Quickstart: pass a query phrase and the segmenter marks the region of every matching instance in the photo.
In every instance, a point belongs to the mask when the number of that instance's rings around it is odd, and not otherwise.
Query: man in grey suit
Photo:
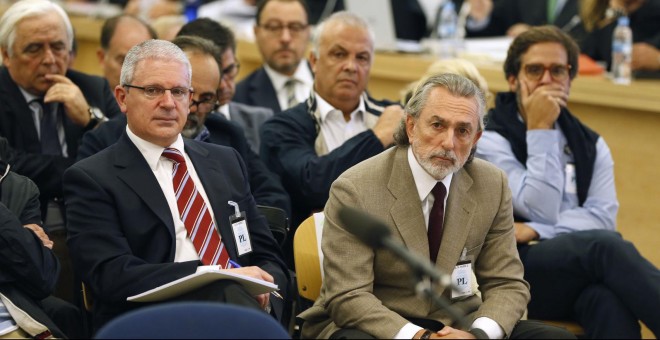
[[[398,145],[349,169],[334,182],[325,211],[326,216],[322,239],[324,278],[320,296],[314,306],[300,315],[305,321],[302,330],[303,338],[435,338],[440,337],[463,338],[491,338],[572,337],[566,331],[529,321],[519,322],[530,296],[528,284],[523,280],[523,268],[517,253],[514,236],[511,196],[504,173],[488,163],[472,158],[476,144],[482,133],[485,104],[484,96],[472,82],[460,76],[445,74],[429,78],[416,90],[406,108],[406,116],[395,136]],[[462,281],[455,291],[439,286],[433,287],[436,293],[449,300],[453,307],[466,313],[469,329],[457,329],[447,311],[434,305],[431,300],[418,298],[411,286],[413,272],[401,259],[388,250],[372,249],[348,232],[338,215],[343,207],[354,207],[382,220],[391,230],[395,241],[401,242],[412,252],[431,260],[439,272],[452,273],[454,283]],[[479,296],[473,282],[475,275],[481,292]]]

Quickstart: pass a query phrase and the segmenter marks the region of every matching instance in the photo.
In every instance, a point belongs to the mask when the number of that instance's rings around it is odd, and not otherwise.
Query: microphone
[[[452,286],[451,280],[450,276],[441,272],[432,265],[430,261],[413,253],[401,243],[394,240],[391,236],[391,231],[385,223],[374,217],[364,212],[354,208],[348,207],[343,207],[339,212],[339,218],[349,232],[356,236],[359,240],[373,248],[386,248],[394,253],[405,262],[417,273],[427,276],[444,287],[448,287]]]

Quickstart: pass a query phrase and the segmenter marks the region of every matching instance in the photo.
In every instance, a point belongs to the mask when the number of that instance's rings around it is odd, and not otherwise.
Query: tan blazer
[[[345,229],[337,215],[342,205],[358,208],[380,218],[390,226],[393,238],[405,244],[407,248],[425,258],[429,257],[428,239],[421,204],[407,159],[407,148],[394,147],[349,169],[333,183],[325,210],[325,222],[322,240],[325,275],[320,295],[313,307],[300,315],[305,321],[302,332],[303,338],[327,338],[340,328],[355,328],[379,338],[393,338],[408,321],[406,317],[433,319],[451,326],[452,322],[445,312],[416,296],[412,286],[413,275],[406,264],[386,249],[375,250],[363,244]],[[468,323],[481,316],[489,317],[499,323],[508,336],[522,315],[529,300],[529,286],[523,279],[523,268],[517,252],[514,236],[511,194],[504,173],[489,163],[476,159],[454,175],[447,200],[443,237],[436,264],[440,271],[450,275],[465,247],[471,260],[483,297],[483,303],[477,295],[453,301],[452,305],[468,313]],[[450,290],[437,292],[450,297]]]

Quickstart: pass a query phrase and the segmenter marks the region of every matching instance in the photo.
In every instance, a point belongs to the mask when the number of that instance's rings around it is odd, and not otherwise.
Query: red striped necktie
[[[204,265],[220,265],[223,269],[230,268],[229,261],[229,256],[227,251],[216,228],[210,213],[202,197],[189,174],[184,157],[177,149],[171,148],[166,148],[163,152],[162,156],[169,159],[174,163],[173,170],[173,187],[176,195],[179,214],[186,228],[188,237],[190,238],[201,260]]]

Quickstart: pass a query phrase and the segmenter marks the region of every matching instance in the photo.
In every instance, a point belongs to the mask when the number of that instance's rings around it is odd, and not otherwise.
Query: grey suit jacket
[[[236,123],[242,127],[249,145],[254,152],[258,154],[260,149],[260,139],[259,130],[262,124],[271,117],[273,116],[273,111],[268,108],[248,105],[235,102],[229,102],[229,108],[230,120]]]
[[[392,253],[383,249],[374,250],[362,243],[345,229],[337,215],[342,206],[350,206],[362,210],[383,220],[392,229],[392,237],[422,257],[429,258],[429,245],[421,204],[407,159],[407,147],[394,147],[349,169],[334,182],[325,211],[326,216],[322,239],[325,274],[320,296],[312,307],[300,315],[305,321],[302,332],[303,338],[328,337],[341,328],[355,328],[379,338],[392,338],[409,321],[405,318],[421,318],[439,321],[452,326],[448,313],[417,297],[412,286],[412,273],[406,264]],[[442,241],[435,267],[445,273],[451,273],[459,260],[462,250],[466,248],[482,292],[483,302],[475,295],[459,300],[452,300],[451,304],[468,314],[468,322],[483,316],[494,319],[509,336],[515,324],[522,316],[529,299],[529,287],[523,278],[523,268],[517,252],[514,236],[511,195],[504,172],[486,162],[476,159],[454,174],[448,197]],[[438,293],[450,297],[450,291],[439,289]]]

